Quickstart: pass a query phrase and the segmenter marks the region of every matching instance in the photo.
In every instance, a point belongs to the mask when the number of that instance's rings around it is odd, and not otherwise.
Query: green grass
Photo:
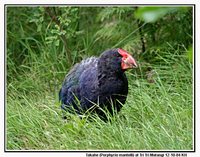
[[[52,90],[49,86],[49,82],[41,81],[43,73],[37,73],[36,68],[32,67],[27,71],[15,78],[7,84],[6,122],[6,149],[11,150],[84,150],[92,149],[95,150],[101,149],[106,150],[167,150],[193,150],[193,124],[192,85],[192,66],[183,55],[176,54],[170,59],[165,56],[165,59],[161,58],[159,64],[152,64],[154,76],[153,74],[154,83],[148,83],[141,66],[137,73],[129,71],[127,73],[129,81],[129,93],[127,101],[120,113],[110,119],[112,121],[105,122],[96,117],[92,122],[85,119],[80,119],[75,115],[69,114],[69,120],[63,120],[58,101],[58,87]],[[59,88],[63,80],[58,80]]]

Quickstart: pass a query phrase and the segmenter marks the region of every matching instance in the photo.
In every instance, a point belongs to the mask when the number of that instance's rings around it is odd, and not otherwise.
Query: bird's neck
[[[124,71],[119,72],[119,71],[112,70],[100,69],[98,73],[98,80],[100,84],[102,84],[106,82],[112,82],[114,80],[120,80],[124,82],[124,78],[126,77]]]

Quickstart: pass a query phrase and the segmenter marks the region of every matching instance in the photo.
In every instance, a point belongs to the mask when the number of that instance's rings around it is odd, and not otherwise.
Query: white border
[[[0,40],[1,40],[0,67],[0,77],[1,81],[0,82],[1,90],[0,101],[2,105],[0,112],[1,112],[1,117],[4,117],[4,83],[5,85],[4,78],[4,51],[4,30],[4,5],[7,4],[20,4],[18,5],[25,4],[37,4],[35,5],[42,4],[78,4],[76,5],[82,4],[86,5],[92,4],[101,5],[111,4],[116,5],[125,4],[129,5],[130,4],[168,4],[195,4],[196,6],[196,140],[196,153],[189,153],[188,152],[187,157],[200,157],[200,152],[199,148],[200,144],[199,139],[200,130],[198,124],[200,120],[200,114],[198,114],[200,110],[200,107],[198,103],[200,102],[200,98],[198,93],[200,92],[200,85],[198,79],[199,78],[200,66],[198,62],[199,57],[200,57],[198,52],[199,48],[199,41],[200,35],[198,29],[199,31],[199,22],[198,18],[200,17],[200,9],[199,0],[166,0],[168,1],[158,0],[151,1],[149,0],[141,0],[137,1],[133,0],[122,0],[124,1],[118,0],[98,0],[94,1],[90,0],[85,1],[81,0],[72,1],[66,0],[36,0],[32,1],[28,0],[1,0],[0,3],[0,8],[1,12],[0,16],[1,22],[0,36],[1,36]],[[7,153],[4,152],[4,134],[1,133],[0,136],[0,156],[9,156],[7,157],[14,156],[21,156],[19,157],[28,156],[73,156],[86,157],[86,153],[81,152],[71,153],[73,152],[65,153],[61,152],[57,153],[38,152],[30,153],[29,152],[21,153],[17,152]],[[4,132],[4,118],[1,119],[0,127],[2,132]],[[157,154],[162,153],[160,152],[156,152]],[[110,154],[105,152],[104,152],[104,154]],[[101,153],[95,152],[93,152],[99,154]],[[113,152],[110,153],[113,154]],[[162,150],[165,151],[167,150]]]

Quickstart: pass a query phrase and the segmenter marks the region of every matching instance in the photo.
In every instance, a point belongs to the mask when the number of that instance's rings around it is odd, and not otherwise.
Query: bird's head
[[[105,51],[100,57],[99,64],[99,66],[103,67],[112,71],[114,71],[113,70],[117,72],[118,71],[124,71],[128,69],[135,68],[137,67],[137,64],[134,58],[126,51],[122,49],[118,48],[119,49],[114,49]]]
[[[122,57],[121,64],[121,68],[124,70],[132,68],[136,68],[137,66],[135,59],[126,51],[122,49],[120,49],[119,47],[118,52]]]

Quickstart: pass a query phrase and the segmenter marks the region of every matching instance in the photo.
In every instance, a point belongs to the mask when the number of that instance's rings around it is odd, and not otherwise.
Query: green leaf
[[[60,40],[56,40],[55,42],[55,46],[59,46],[60,42]]]
[[[42,28],[42,25],[40,23],[37,28],[37,32],[40,32]]]
[[[137,18],[144,21],[148,23],[152,23],[156,21],[164,16],[169,13],[177,11],[180,9],[185,10],[185,7],[140,7],[140,9],[139,7],[135,13],[136,18]]]

